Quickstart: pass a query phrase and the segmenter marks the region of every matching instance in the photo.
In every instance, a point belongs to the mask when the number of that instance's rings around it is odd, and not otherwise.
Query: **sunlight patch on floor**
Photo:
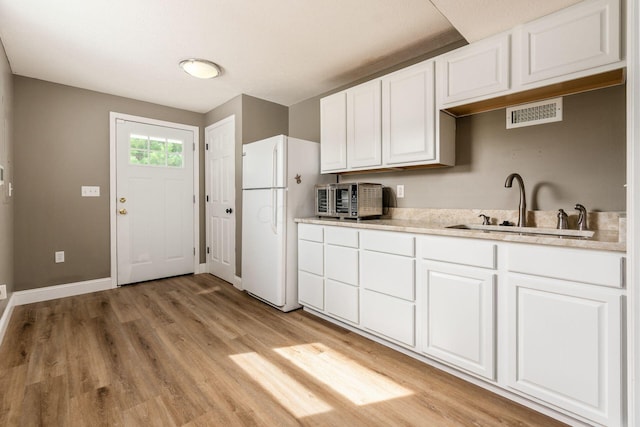
[[[264,389],[268,392],[293,415],[297,418],[328,412],[333,409],[330,405],[318,398],[315,394],[260,355],[254,352],[228,356]]]
[[[363,366],[351,359],[321,343],[313,343],[275,349],[277,353],[291,362],[305,372],[357,405],[364,405],[412,395],[413,391],[403,387],[390,379]]]

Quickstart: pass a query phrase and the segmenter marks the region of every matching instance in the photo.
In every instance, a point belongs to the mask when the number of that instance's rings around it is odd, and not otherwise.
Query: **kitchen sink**
[[[562,237],[571,237],[590,238],[594,236],[594,231],[588,230],[577,230],[565,229],[543,228],[508,226],[468,224],[460,224],[446,227],[446,228],[453,229],[467,230],[491,232],[512,233],[534,235],[546,235]]]

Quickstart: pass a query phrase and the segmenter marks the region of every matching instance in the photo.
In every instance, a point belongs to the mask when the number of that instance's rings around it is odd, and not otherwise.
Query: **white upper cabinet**
[[[520,84],[525,85],[556,77],[563,76],[616,62],[621,59],[620,32],[620,0],[595,0],[580,3],[554,14],[526,24],[519,28]]]
[[[510,31],[481,40],[436,57],[437,68],[436,73],[437,107],[456,115],[465,115],[511,105],[583,91],[624,82],[623,73],[612,73],[625,67],[621,38],[622,31],[620,6],[621,0],[585,0],[565,9],[519,26]],[[533,88],[538,92],[527,92]]]
[[[439,57],[437,63],[439,99],[438,105],[445,106],[456,103],[465,102],[490,95],[498,95],[510,89],[511,33],[505,33],[463,47]]]
[[[435,83],[434,60],[429,60],[403,69],[378,79],[373,80],[321,99],[321,172],[328,173],[428,165],[452,166],[455,162],[455,120],[444,113],[437,112],[435,106]]]
[[[347,110],[346,114],[347,122],[347,165],[349,169],[379,167],[382,161],[381,150],[381,92],[379,80],[374,80],[347,90]]]
[[[321,128],[321,172],[326,173],[342,171],[346,170],[347,164],[347,137],[346,114],[346,92],[341,92],[325,97],[320,100]]]
[[[424,162],[436,160],[435,133],[434,63],[433,61],[426,61],[391,74],[382,78],[382,132],[383,164],[392,166],[400,164]]]

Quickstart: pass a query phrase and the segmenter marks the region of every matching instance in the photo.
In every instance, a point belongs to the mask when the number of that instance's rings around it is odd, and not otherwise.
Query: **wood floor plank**
[[[282,313],[212,276],[205,274],[176,277],[80,296],[16,307],[0,351],[0,425],[147,426],[382,426],[396,425],[419,426],[558,426],[563,424],[303,311]]]
[[[22,365],[0,370],[0,425],[5,426],[13,426],[18,425],[21,417],[23,404],[23,398],[26,388],[27,364]]]

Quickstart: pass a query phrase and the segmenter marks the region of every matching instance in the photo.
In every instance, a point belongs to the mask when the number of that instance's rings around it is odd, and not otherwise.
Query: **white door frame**
[[[116,179],[117,174],[116,161],[116,145],[117,140],[116,123],[118,119],[140,123],[174,128],[193,132],[194,138],[193,164],[194,202],[194,245],[195,249],[194,264],[194,273],[200,273],[200,256],[199,251],[200,247],[199,230],[199,209],[200,200],[199,193],[199,127],[137,116],[115,112],[110,112],[109,120],[110,132],[110,200],[109,204],[110,212],[110,232],[111,266],[111,282],[112,288],[118,287],[117,278],[117,237],[116,230],[117,208]]]

